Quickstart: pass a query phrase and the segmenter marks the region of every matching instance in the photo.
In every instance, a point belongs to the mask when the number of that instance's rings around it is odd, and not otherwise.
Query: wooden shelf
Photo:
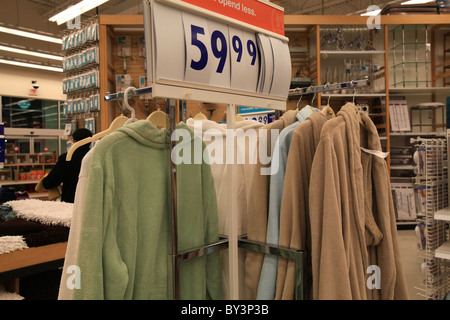
[[[414,170],[415,166],[411,165],[392,165],[390,166],[391,170]]]
[[[0,180],[0,186],[3,185],[17,185],[30,184],[34,184],[39,182],[41,180]]]
[[[0,255],[0,273],[27,267],[60,259],[64,259],[66,251],[67,246],[67,242],[62,242],[39,247],[34,247]]]
[[[16,163],[14,164],[4,164],[4,167],[8,167],[23,166],[39,166],[52,165],[56,165],[56,163]]]
[[[442,132],[443,133],[437,132],[392,132],[391,131],[390,136],[446,136],[446,133]]]

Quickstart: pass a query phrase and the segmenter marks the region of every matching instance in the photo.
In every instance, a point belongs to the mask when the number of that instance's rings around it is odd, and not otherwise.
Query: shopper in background
[[[90,143],[89,143],[77,148],[74,152],[70,161],[66,161],[67,152],[60,155],[55,166],[47,176],[42,179],[42,184],[45,189],[49,190],[59,186],[62,184],[61,201],[70,203],[74,202],[76,187],[78,182],[78,178],[83,158],[90,149]],[[92,132],[85,128],[81,128],[74,131],[72,136],[74,144],[76,142],[92,136]]]

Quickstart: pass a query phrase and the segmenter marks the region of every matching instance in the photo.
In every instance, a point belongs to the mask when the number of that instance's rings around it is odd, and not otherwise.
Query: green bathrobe
[[[80,273],[81,288],[74,290],[73,299],[136,299],[172,299],[170,241],[171,220],[170,135],[167,129],[159,130],[148,121],[141,120],[118,129],[99,141],[94,150],[86,192],[77,261]],[[204,162],[200,164],[181,164],[177,166],[178,240],[179,251],[195,248],[218,241],[218,228],[217,205],[213,179],[209,165]],[[214,254],[182,262],[180,276],[180,299],[221,299],[222,295],[219,254]],[[186,152],[190,149],[194,158],[194,134],[185,124],[181,123],[176,128],[187,130],[190,139],[182,140],[176,145]],[[201,150],[205,148],[200,139]]]

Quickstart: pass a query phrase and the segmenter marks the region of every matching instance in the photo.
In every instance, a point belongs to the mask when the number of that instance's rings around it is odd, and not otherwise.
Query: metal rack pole
[[[176,301],[180,299],[180,293],[179,270],[180,265],[177,258],[178,250],[178,232],[177,209],[177,190],[176,169],[176,165],[174,161],[170,161],[171,175],[171,231],[172,229],[171,235],[172,249],[171,253],[172,257],[172,270],[173,292],[173,297]],[[172,99],[169,100],[169,122],[170,124],[169,137],[172,137],[172,133],[176,130],[176,114],[175,109],[176,105],[176,101]],[[171,158],[172,152],[176,145],[176,141],[170,140],[170,151],[169,156]]]

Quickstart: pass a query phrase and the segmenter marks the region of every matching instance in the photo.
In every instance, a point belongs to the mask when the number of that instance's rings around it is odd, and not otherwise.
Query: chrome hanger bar
[[[152,87],[144,87],[142,88],[138,88],[132,92],[130,92],[129,96],[138,96],[144,94],[152,93]],[[104,100],[107,101],[112,101],[117,100],[121,98],[123,98],[124,92],[121,91],[117,93],[111,93],[113,94],[108,93],[104,96]]]
[[[306,94],[323,92],[339,90],[351,88],[364,87],[369,86],[370,82],[367,77],[363,80],[354,80],[347,82],[337,83],[333,84],[329,84],[299,88],[291,89],[289,91],[289,96],[303,95]]]

